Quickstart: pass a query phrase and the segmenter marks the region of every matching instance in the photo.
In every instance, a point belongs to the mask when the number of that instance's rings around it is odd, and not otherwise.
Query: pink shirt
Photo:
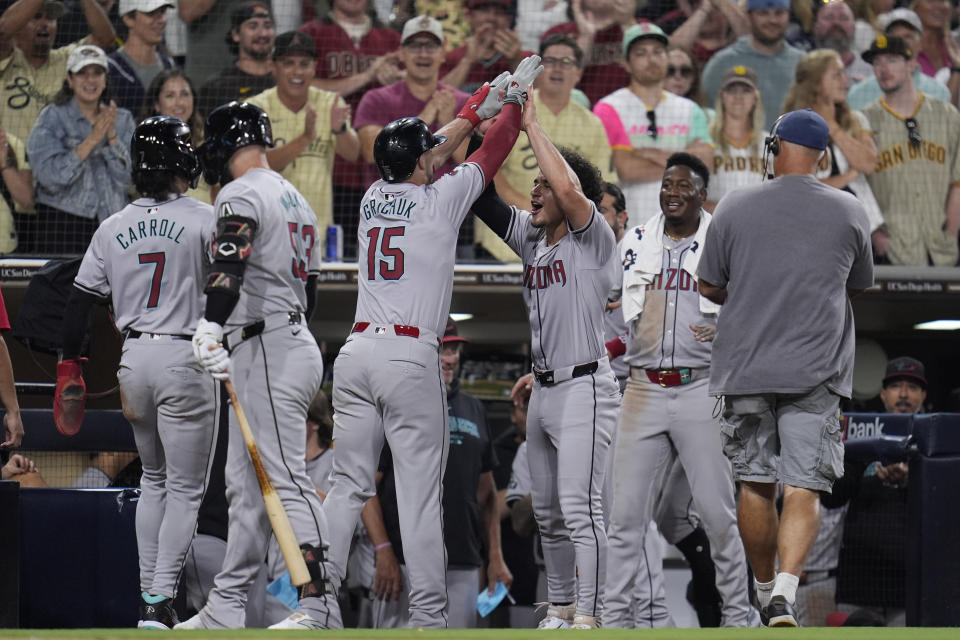
[[[374,125],[382,127],[396,119],[403,117],[415,117],[421,113],[427,102],[419,99],[411,93],[405,81],[401,80],[393,84],[367,92],[360,101],[353,122],[354,128],[358,130],[363,126]],[[439,82],[437,90],[449,89],[453,91],[456,102],[454,113],[458,113],[470,95]],[[365,188],[380,178],[379,173],[374,164],[368,164],[366,168]],[[436,178],[447,173],[456,166],[452,158],[441,169]],[[434,132],[447,123],[436,121],[427,124]]]

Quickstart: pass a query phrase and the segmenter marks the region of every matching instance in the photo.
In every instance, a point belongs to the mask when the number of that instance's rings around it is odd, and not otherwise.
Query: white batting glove
[[[511,102],[522,106],[527,97],[526,90],[545,69],[541,64],[541,58],[537,55],[531,55],[520,62],[517,68],[510,78],[503,101],[504,103]]]
[[[503,72],[491,82],[485,83],[477,89],[464,105],[456,117],[468,120],[473,126],[477,126],[480,122],[494,116],[499,113],[503,103],[500,92],[505,89],[510,78],[510,72]]]
[[[223,327],[217,323],[201,318],[192,340],[192,345],[195,357],[200,365],[217,380],[227,380],[230,376],[230,361],[229,354],[222,345]]]

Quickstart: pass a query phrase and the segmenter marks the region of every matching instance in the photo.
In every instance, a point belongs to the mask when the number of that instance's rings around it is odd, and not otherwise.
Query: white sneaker
[[[290,616],[279,622],[268,627],[270,629],[318,630],[325,630],[326,628],[319,622],[315,620],[307,614],[300,611],[295,611]]]
[[[547,610],[546,616],[538,625],[538,629],[550,630],[557,629],[566,629],[570,628],[574,618],[576,608],[575,603],[564,606],[549,604]]]
[[[179,629],[196,630],[209,628],[202,622],[201,615],[198,611],[198,613],[186,620],[177,624],[172,628]]]
[[[580,630],[586,629],[596,629],[601,627],[600,620],[598,617],[589,616],[580,614],[576,614],[573,619],[572,625],[569,628]]]

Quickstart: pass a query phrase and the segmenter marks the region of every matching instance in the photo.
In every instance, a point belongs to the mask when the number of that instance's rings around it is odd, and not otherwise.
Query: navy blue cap
[[[748,11],[767,9],[790,9],[790,0],[748,0]]]
[[[790,112],[781,117],[774,133],[783,141],[792,143],[818,150],[825,150],[828,142],[829,128],[824,119],[812,109],[804,109]]]

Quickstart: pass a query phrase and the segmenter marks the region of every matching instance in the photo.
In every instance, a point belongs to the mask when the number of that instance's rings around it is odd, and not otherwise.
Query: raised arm
[[[82,7],[90,32],[83,42],[90,44],[95,44],[108,51],[120,45],[115,31],[106,13],[97,0],[82,0]]]
[[[524,106],[523,123],[541,171],[543,175],[556,197],[557,202],[562,203],[563,212],[570,226],[574,229],[581,229],[588,223],[595,204],[584,195],[578,178],[563,158],[559,151],[539,125],[533,100],[528,100]]]

